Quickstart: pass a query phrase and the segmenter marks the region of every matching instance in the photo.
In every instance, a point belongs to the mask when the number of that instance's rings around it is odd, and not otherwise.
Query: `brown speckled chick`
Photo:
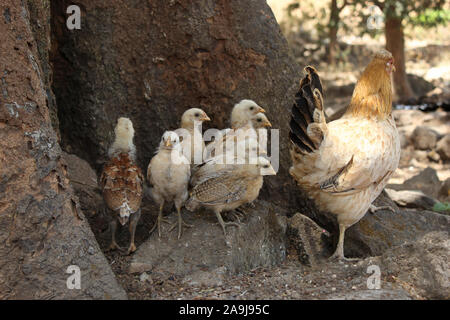
[[[167,202],[174,202],[178,215],[178,239],[180,239],[182,231],[182,225],[190,226],[183,222],[181,215],[181,208],[188,197],[188,185],[190,177],[190,167],[188,159],[182,153],[178,135],[172,131],[167,131],[163,134],[157,154],[152,158],[147,171],[147,178],[152,186],[151,194],[154,200],[160,207],[157,222],[158,234],[161,238],[161,227],[163,205]]]
[[[226,235],[226,225],[237,225],[232,222],[225,223],[221,216],[221,212],[235,209],[244,204],[254,201],[258,196],[263,183],[263,176],[276,174],[269,161],[263,157],[259,157],[253,161],[249,162],[257,164],[230,165],[220,165],[200,167],[191,179],[192,188],[189,199],[186,203],[186,208],[191,211],[195,210],[199,206],[201,206],[212,209],[216,215],[225,235]]]
[[[122,250],[116,243],[115,236],[117,225],[117,219],[124,226],[130,219],[129,230],[131,235],[129,247],[126,254],[136,251],[136,247],[134,241],[136,226],[141,214],[140,207],[143,195],[143,184],[144,178],[140,169],[135,163],[135,147],[133,143],[134,131],[132,123],[128,118],[119,118],[115,130],[115,140],[108,152],[110,159],[104,167],[100,180],[103,191],[103,197],[108,209],[112,211],[113,217],[111,223],[112,241],[109,250],[117,249]]]

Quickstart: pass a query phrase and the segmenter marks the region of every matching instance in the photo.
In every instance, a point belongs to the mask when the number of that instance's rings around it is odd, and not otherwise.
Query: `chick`
[[[261,155],[266,155],[267,131],[263,128],[271,127],[271,123],[262,112],[252,116],[245,126],[236,130],[230,130],[223,140],[224,147],[219,144],[218,149],[215,153],[216,154],[215,158],[221,158],[226,159],[227,163],[244,163],[242,160],[248,161],[251,157],[255,157]],[[224,151],[225,157],[220,157]]]
[[[128,118],[119,118],[115,130],[115,138],[114,142],[108,151],[110,159],[105,166],[101,175],[100,182],[102,187],[104,199],[108,209],[112,211],[113,217],[111,223],[112,241],[109,250],[117,249],[122,250],[116,243],[115,236],[117,225],[117,219],[124,226],[130,219],[129,230],[131,235],[130,244],[126,254],[136,251],[134,242],[136,226],[141,214],[140,207],[143,195],[143,184],[144,178],[140,169],[135,163],[136,159],[136,151],[133,143],[134,131],[132,123]]]
[[[231,115],[231,125],[233,129],[238,129],[243,127],[248,124],[248,123],[253,116],[259,113],[265,113],[265,110],[253,101],[252,100],[244,99],[234,106]]]
[[[226,211],[233,210],[244,204],[254,201],[258,196],[263,183],[263,176],[276,174],[268,159],[261,157],[257,157],[255,164],[233,165],[220,165],[201,167],[194,175],[191,180],[193,187],[190,193],[190,197],[186,204],[186,208],[191,211],[200,206],[212,209],[216,215],[226,237],[226,226],[231,225],[238,225],[233,222],[224,222],[221,215],[221,211]]]
[[[157,154],[150,161],[147,171],[147,178],[152,186],[152,196],[154,200],[159,206],[159,213],[157,221],[158,231],[159,238],[161,235],[161,230],[162,212],[165,202],[174,202],[178,215],[178,239],[180,239],[182,231],[182,225],[190,226],[183,222],[181,215],[181,208],[188,197],[188,185],[190,177],[190,167],[189,162],[182,153],[178,135],[172,131],[167,131],[163,134]]]
[[[198,108],[191,108],[183,113],[181,120],[181,128],[186,130],[182,130],[178,129],[177,132],[182,139],[181,144],[182,152],[184,156],[188,159],[190,164],[199,163],[203,162],[203,153],[205,146],[202,133],[201,128],[203,121],[210,121],[210,119],[204,111]]]
[[[252,126],[252,117],[253,117],[260,113],[265,113],[265,110],[254,102],[253,100],[243,99],[233,107],[230,120],[232,128],[227,128],[221,130],[219,135],[215,137],[215,140],[206,146],[205,157],[205,161],[218,155],[223,153],[226,142],[226,138],[229,137],[234,136],[235,131],[242,128]]]

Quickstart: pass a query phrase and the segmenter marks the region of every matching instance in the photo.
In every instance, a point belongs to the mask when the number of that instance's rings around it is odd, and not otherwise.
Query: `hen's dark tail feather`
[[[289,135],[292,142],[304,153],[310,153],[317,149],[317,147],[307,134],[307,128],[310,123],[314,122],[313,118],[314,110],[318,106],[313,93],[316,88],[323,97],[323,91],[321,82],[316,70],[310,66],[305,67],[306,75],[300,82],[300,86],[299,90],[296,94],[294,103],[291,112],[290,131]]]

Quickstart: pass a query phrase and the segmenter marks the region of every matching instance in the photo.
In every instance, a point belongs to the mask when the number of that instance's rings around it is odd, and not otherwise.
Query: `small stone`
[[[425,126],[418,126],[413,132],[411,138],[412,141],[416,149],[423,150],[429,150],[435,147],[436,146],[438,134],[433,130]]]
[[[141,274],[139,278],[141,282],[145,282],[146,281],[151,277],[145,272]]]
[[[435,162],[439,162],[440,158],[440,156],[436,151],[432,150],[433,151],[428,152],[427,156],[428,158],[429,159]]]
[[[88,248],[88,254],[93,255],[95,252],[94,248],[91,246]]]
[[[443,138],[439,140],[436,147],[436,151],[440,156],[440,158],[444,161],[449,161],[450,159],[450,134],[448,134],[443,137]]]

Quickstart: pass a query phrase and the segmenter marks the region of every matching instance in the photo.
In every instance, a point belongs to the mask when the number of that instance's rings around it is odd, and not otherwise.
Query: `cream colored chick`
[[[181,128],[177,130],[179,136],[181,141],[181,146],[183,155],[190,161],[190,164],[199,164],[203,162],[203,153],[205,146],[202,133],[201,126],[204,121],[210,121],[210,119],[204,111],[198,108],[191,108],[183,113],[181,120]]]
[[[223,147],[219,144],[217,145],[217,149],[214,153],[216,154],[214,162],[218,159],[226,159],[226,163],[245,163],[241,160],[247,160],[253,156],[254,157],[261,155],[266,155],[267,135],[267,131],[263,128],[271,127],[271,123],[263,113],[259,113],[252,116],[249,122],[243,127],[236,130],[230,130],[223,140]]]
[[[256,164],[234,165],[220,165],[204,167],[200,167],[191,179],[192,188],[189,199],[186,203],[186,208],[191,211],[200,206],[208,208],[214,211],[226,237],[226,226],[238,224],[231,222],[224,223],[220,212],[233,210],[244,204],[254,201],[258,196],[263,183],[263,176],[276,174],[268,159],[261,157],[257,157]]]
[[[265,110],[252,100],[244,99],[234,106],[231,115],[231,123],[232,129],[238,129],[243,127],[248,124],[252,117],[259,113],[265,113]]]
[[[103,169],[100,180],[103,192],[103,196],[108,209],[111,210],[114,216],[110,224],[111,228],[112,238],[110,250],[118,249],[122,250],[116,243],[115,236],[117,225],[117,219],[123,226],[130,220],[129,230],[131,235],[129,247],[127,251],[128,254],[137,250],[134,241],[136,227],[141,214],[140,207],[143,195],[143,184],[144,178],[140,169],[135,163],[136,151],[133,143],[134,131],[132,123],[128,118],[119,118],[115,130],[115,140],[108,152],[110,159]]]
[[[226,143],[225,141],[228,136],[234,136],[236,130],[243,128],[248,128],[252,127],[252,118],[260,113],[265,113],[264,109],[251,100],[243,99],[233,107],[230,120],[232,128],[228,128],[220,130],[220,135],[217,136],[213,142],[209,143],[206,147],[206,153],[205,160],[215,157],[225,152],[224,148]]]
[[[188,159],[182,153],[178,135],[172,131],[167,131],[163,134],[157,154],[150,161],[147,171],[147,178],[152,186],[152,196],[154,200],[159,206],[159,212],[157,220],[158,234],[161,238],[161,227],[163,206],[167,202],[174,202],[178,215],[178,239],[180,239],[183,225],[190,226],[183,222],[181,215],[181,210],[182,206],[188,197],[188,185],[190,177],[190,167]]]

